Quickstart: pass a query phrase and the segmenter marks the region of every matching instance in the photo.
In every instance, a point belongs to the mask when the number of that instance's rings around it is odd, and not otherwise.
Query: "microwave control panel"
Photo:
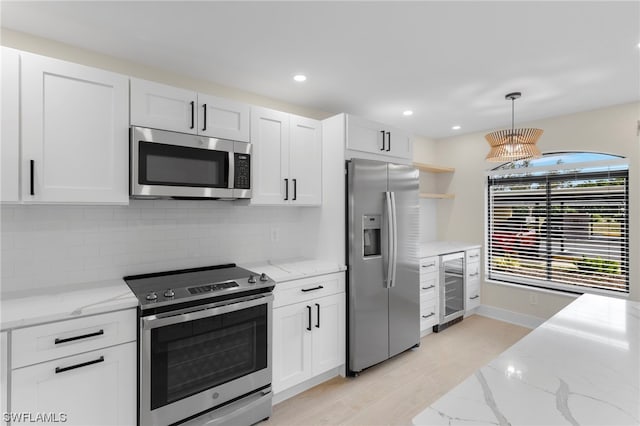
[[[251,189],[250,182],[250,154],[241,154],[235,153],[234,163],[234,189]]]

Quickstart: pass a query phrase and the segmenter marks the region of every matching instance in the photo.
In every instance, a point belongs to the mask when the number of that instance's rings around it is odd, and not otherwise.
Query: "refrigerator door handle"
[[[393,248],[393,210],[391,194],[390,192],[385,192],[386,225],[387,243],[387,255],[383,259],[383,266],[385,278],[385,287],[389,289],[393,285],[392,281],[393,261],[394,257]]]
[[[392,235],[391,239],[392,251],[393,256],[392,256],[390,261],[391,277],[391,283],[390,287],[395,287],[396,280],[397,262],[398,241],[397,240],[397,213],[395,196],[395,192],[391,192],[390,194],[392,209],[391,208],[392,216]]]

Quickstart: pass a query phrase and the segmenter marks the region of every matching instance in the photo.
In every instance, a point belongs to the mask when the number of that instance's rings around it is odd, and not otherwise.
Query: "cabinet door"
[[[273,379],[272,383],[274,394],[309,379],[312,375],[311,355],[312,333],[309,329],[312,321],[309,316],[312,305],[308,303],[301,303],[273,309]]]
[[[130,97],[131,109],[131,125],[195,134],[197,133],[197,96],[196,92],[191,91],[141,79],[131,79],[131,93]]]
[[[291,198],[293,203],[299,205],[320,205],[322,198],[322,148],[321,125],[319,121],[303,117],[292,115],[290,121],[289,175],[291,179],[293,194]]]
[[[383,126],[378,123],[349,115],[347,117],[347,132],[346,149],[361,151],[376,154],[384,154],[387,147],[386,142],[386,137]]]
[[[411,137],[408,133],[400,129],[390,128],[387,135],[387,148],[390,150],[386,153],[391,156],[412,160],[413,156],[413,150]]]
[[[314,311],[314,322],[312,326],[313,334],[312,360],[313,364],[312,370],[314,375],[319,374],[344,364],[345,348],[344,349],[345,339],[345,294],[343,293],[314,300],[312,307]]]
[[[213,137],[246,142],[250,142],[250,106],[245,104],[207,95],[198,94],[198,134]]]
[[[258,205],[280,205],[290,203],[293,193],[293,186],[288,174],[289,162],[289,114],[269,109],[253,107],[251,111],[251,140],[253,145],[252,168],[252,180],[253,192],[251,204]]]
[[[26,202],[79,203],[128,203],[128,77],[101,70],[31,54],[21,54],[21,114],[22,150],[22,198]]]
[[[19,202],[19,146],[20,142],[19,135],[19,52],[13,49],[2,47],[1,90],[1,97],[2,101],[1,108],[2,113],[1,124],[1,145],[0,158],[1,184],[0,193],[2,202]]]
[[[13,370],[11,377],[11,411],[15,413],[63,413],[67,416],[64,424],[84,426],[91,425],[136,425],[136,344],[132,342],[124,344]],[[61,423],[59,418],[58,422],[50,421],[44,424]]]

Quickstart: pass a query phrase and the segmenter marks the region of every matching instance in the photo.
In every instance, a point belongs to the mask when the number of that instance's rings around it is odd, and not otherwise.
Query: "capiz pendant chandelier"
[[[484,135],[491,148],[486,157],[486,161],[499,162],[507,162],[541,157],[542,154],[535,144],[539,139],[544,130],[533,128],[514,128],[514,105],[515,99],[521,98],[521,92],[515,92],[505,95],[505,99],[512,101],[512,124],[511,129],[500,130]]]

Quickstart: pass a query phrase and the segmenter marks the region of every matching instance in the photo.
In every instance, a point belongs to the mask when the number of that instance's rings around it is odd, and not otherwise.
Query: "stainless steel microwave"
[[[130,132],[130,198],[152,199],[159,198],[190,199],[251,199],[251,143],[241,142],[133,126]]]

